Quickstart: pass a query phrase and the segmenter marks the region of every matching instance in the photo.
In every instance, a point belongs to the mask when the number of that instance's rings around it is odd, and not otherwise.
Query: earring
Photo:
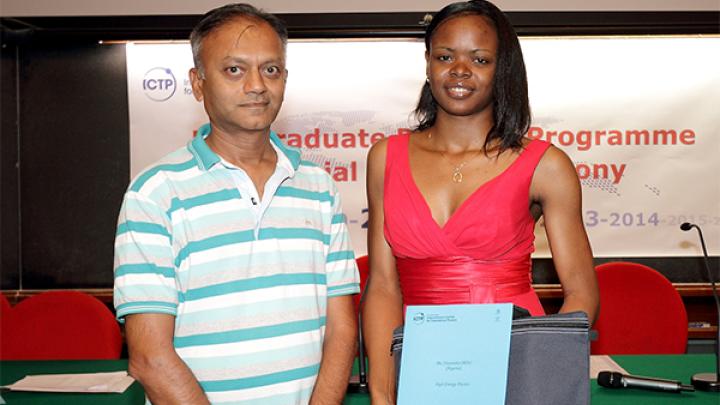
[[[429,83],[429,78],[426,77],[426,81],[425,79],[426,83]]]

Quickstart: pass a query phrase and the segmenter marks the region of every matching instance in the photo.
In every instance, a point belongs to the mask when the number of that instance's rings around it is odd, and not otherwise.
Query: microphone
[[[679,381],[668,380],[655,378],[637,376],[625,375],[618,372],[602,371],[598,375],[597,381],[600,386],[608,388],[633,388],[657,391],[679,393],[683,391],[694,391],[693,386],[683,384]]]
[[[712,290],[718,313],[718,327],[715,345],[716,363],[716,373],[698,373],[692,376],[691,382],[696,389],[703,391],[720,392],[720,350],[718,346],[720,345],[720,300],[718,297],[715,281],[710,268],[709,259],[705,243],[701,229],[698,225],[686,222],[680,225],[680,229],[684,231],[688,231],[693,228],[697,229],[701,243],[704,256],[704,263],[708,278],[712,286]]]

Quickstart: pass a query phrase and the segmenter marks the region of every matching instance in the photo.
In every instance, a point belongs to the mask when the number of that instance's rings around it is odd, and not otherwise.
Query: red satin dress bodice
[[[388,139],[384,187],[384,234],[395,256],[405,305],[480,303],[510,302],[528,309],[534,315],[543,315],[544,311],[531,285],[531,254],[534,250],[534,220],[529,211],[529,192],[531,180],[538,162],[550,144],[539,140],[532,140],[509,167],[496,177],[483,184],[466,199],[441,228],[433,218],[430,209],[415,182],[410,171],[408,149],[409,135],[398,135]]]

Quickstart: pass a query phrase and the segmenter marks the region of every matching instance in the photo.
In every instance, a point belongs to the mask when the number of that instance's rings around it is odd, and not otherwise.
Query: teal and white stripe
[[[271,132],[271,139],[289,175],[278,187],[258,224],[247,197],[239,189],[231,171],[203,140],[210,130],[202,128],[190,143],[141,173],[129,186],[119,216],[115,247],[115,304],[119,321],[129,314],[158,313],[176,315],[174,344],[177,352],[191,368],[211,401],[220,404],[284,404],[307,403],[320,365],[328,297],[358,293],[359,280],[338,193],[329,175],[319,167],[301,160],[298,151],[287,147]]]

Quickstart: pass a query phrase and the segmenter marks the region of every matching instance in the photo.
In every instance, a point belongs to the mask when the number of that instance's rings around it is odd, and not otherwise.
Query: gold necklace
[[[452,181],[455,183],[462,183],[463,179],[463,175],[462,170],[466,164],[478,156],[482,151],[482,149],[477,151],[471,158],[464,161],[459,164],[454,163],[447,157],[443,151],[438,150],[443,158],[449,163],[453,166]],[[432,139],[432,133],[428,133],[428,139]]]

